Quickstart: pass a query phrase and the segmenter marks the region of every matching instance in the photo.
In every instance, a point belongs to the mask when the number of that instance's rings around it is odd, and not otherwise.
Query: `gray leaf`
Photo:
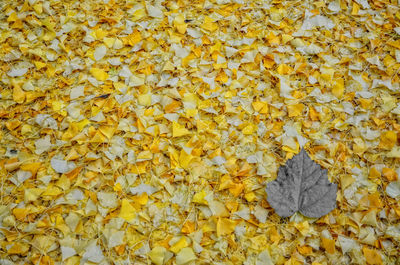
[[[278,177],[273,181],[267,184],[266,190],[268,195],[267,199],[269,203],[275,210],[278,215],[282,217],[287,217],[292,215],[298,211],[304,215],[309,217],[318,218],[325,215],[331,211],[336,207],[336,200],[337,184],[330,183],[327,176],[327,170],[321,168],[321,166],[312,160],[303,147],[299,154],[288,160],[285,165],[280,167],[278,173]]]

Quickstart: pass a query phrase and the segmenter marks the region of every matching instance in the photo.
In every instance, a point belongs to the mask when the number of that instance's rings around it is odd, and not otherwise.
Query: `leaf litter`
[[[150,264],[331,264],[397,264],[400,236],[399,172],[400,146],[399,103],[400,11],[397,0],[371,1],[194,1],[164,1],[144,2],[107,0],[103,1],[2,1],[0,21],[3,30],[0,34],[0,116],[2,127],[0,134],[0,263],[9,264]],[[265,187],[276,179],[281,165],[299,153],[303,147],[312,159],[326,170],[329,181],[337,186],[336,208],[318,219],[306,217],[298,212],[287,218],[280,217],[269,202]]]

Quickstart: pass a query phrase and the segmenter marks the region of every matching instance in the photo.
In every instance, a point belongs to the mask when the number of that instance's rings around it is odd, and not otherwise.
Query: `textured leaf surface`
[[[312,160],[304,149],[302,148],[299,154],[288,160],[285,165],[279,168],[277,179],[267,184],[266,190],[268,195],[267,199],[270,205],[275,209],[276,213],[282,217],[287,217],[292,215],[298,211],[304,215],[310,217],[320,217],[332,211],[336,206],[336,197],[337,185],[329,182],[326,169],[322,169],[321,166]]]

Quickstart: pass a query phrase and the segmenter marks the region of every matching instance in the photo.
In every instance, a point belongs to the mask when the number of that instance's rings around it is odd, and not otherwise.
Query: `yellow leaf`
[[[100,28],[99,28],[97,29],[94,31],[93,30],[93,34],[92,36],[94,37],[98,40],[102,40],[106,35],[107,37],[108,31],[104,30]]]
[[[115,42],[115,39],[113,38],[106,38],[108,37],[104,38],[103,42],[105,43],[108,48],[112,48]]]
[[[182,233],[189,234],[195,231],[195,223],[190,221],[186,221],[183,226],[181,230]]]
[[[192,248],[187,247],[185,248],[184,248],[177,254],[176,259],[176,264],[178,265],[182,265],[187,264],[191,262],[196,260],[197,258]]]
[[[92,68],[91,67],[90,72],[98,81],[103,81],[107,80],[109,76],[108,77],[107,71],[106,73],[103,69],[97,68]]]
[[[360,7],[357,3],[353,2],[353,6],[351,15],[357,15],[359,11]]]
[[[122,191],[122,187],[120,183],[118,183],[114,185],[113,190],[118,192]]]
[[[295,223],[294,225],[299,231],[303,236],[307,235],[307,234],[309,231],[309,225],[308,221],[306,221],[299,223]]]
[[[304,105],[300,103],[300,104],[293,105],[289,105],[287,106],[289,117],[294,117],[303,115],[302,114],[302,112],[304,108]]]
[[[267,114],[268,112],[268,104],[269,103],[265,102],[255,101],[257,102],[253,102],[252,105],[255,111],[261,114]]]
[[[322,245],[325,249],[327,253],[332,254],[336,253],[335,252],[335,242],[334,240],[323,237],[321,238],[322,240]]]
[[[200,192],[196,193],[193,197],[192,202],[195,203],[201,204],[208,205],[208,204],[207,200],[204,199],[206,196],[207,195],[205,191],[203,190]]]
[[[116,131],[116,127],[110,126],[101,126],[99,129],[99,131],[109,139],[111,139],[115,132]]]
[[[25,221],[24,220],[26,217],[30,212],[30,210],[26,208],[15,208],[12,210],[13,214],[17,220],[21,221]]]
[[[57,196],[63,193],[63,191],[59,188],[55,186],[51,185],[49,185],[43,193],[42,196]]]
[[[365,109],[371,109],[372,105],[373,102],[371,98],[369,99],[359,98],[361,99],[358,99],[362,108]]]
[[[285,44],[293,39],[294,37],[290,35],[286,34],[282,34],[282,40],[283,44]]]
[[[219,191],[226,189],[227,189],[233,186],[234,184],[230,176],[228,175],[223,175],[220,180],[220,182],[218,190]]]
[[[8,248],[7,254],[12,255],[24,255],[28,252],[30,248],[28,244],[16,242],[16,244],[15,242],[9,250]]]
[[[332,94],[338,98],[341,98],[343,96],[344,90],[344,80],[341,78],[340,78],[336,80],[334,86],[332,88]]]
[[[136,30],[135,31],[126,37],[125,38],[126,43],[130,45],[131,46],[133,46],[140,42],[142,39],[140,31]]]
[[[389,157],[400,158],[400,146],[394,146],[391,150],[391,151],[387,153],[387,157]]]
[[[188,246],[189,244],[186,238],[187,237],[182,236],[178,241],[171,246],[169,250],[176,254],[182,249]]]
[[[45,67],[46,65],[47,64],[40,61],[34,61],[34,63],[37,69],[39,70]]]
[[[396,171],[394,169],[390,168],[383,168],[382,171],[382,175],[389,181],[396,181],[398,177]]]
[[[354,182],[356,180],[350,175],[349,175],[345,174],[347,175],[342,175],[340,176],[341,186],[342,190],[344,190]]]
[[[12,12],[7,19],[7,22],[15,22],[18,18],[17,14],[15,13],[17,12]]]
[[[387,150],[392,148],[396,145],[397,141],[397,135],[395,131],[386,131],[381,134],[379,146],[380,148],[387,149]]]
[[[150,150],[145,150],[147,151],[143,151],[138,154],[137,155],[136,161],[140,162],[150,160],[153,158],[153,155]]]
[[[161,265],[165,263],[164,262],[165,255],[167,252],[166,248],[165,248],[161,246],[155,246],[148,254],[148,255],[152,262],[157,265]]]
[[[245,135],[252,135],[257,128],[252,124],[250,124],[248,125],[242,129],[242,133]]]
[[[143,192],[145,193],[143,193],[140,195],[134,196],[134,201],[139,204],[142,205],[146,205],[148,201],[148,197],[147,193]]]
[[[13,99],[16,103],[21,104],[25,101],[26,94],[25,93],[21,88],[19,85],[14,85],[13,90]]]
[[[232,233],[235,229],[236,225],[236,221],[230,219],[224,218],[218,218],[217,225],[217,236],[219,237],[223,235],[228,235]]]
[[[138,96],[138,103],[143,106],[150,106],[152,101],[151,100],[151,94],[143,94]]]
[[[127,199],[123,199],[121,203],[121,209],[119,215],[119,217],[129,222],[133,220],[136,216],[135,209],[130,203]]]
[[[369,172],[369,178],[372,179],[379,179],[381,176],[380,172],[374,167],[372,167]]]
[[[103,143],[107,142],[106,140],[107,138],[101,133],[99,132],[101,131],[97,131],[90,141],[92,143]]]
[[[191,161],[191,160],[195,157],[190,154],[187,154],[185,150],[183,148],[180,153],[179,159],[179,163],[182,168],[184,169],[188,169],[189,166]]]
[[[146,10],[144,8],[140,8],[136,10],[132,15],[132,21],[137,21],[146,16],[147,14],[146,15]]]
[[[22,165],[21,165],[20,169],[26,171],[30,171],[32,173],[32,177],[36,176],[36,174],[38,171],[41,165],[41,162],[35,162],[31,163],[25,163]]]
[[[187,28],[187,24],[184,21],[185,19],[183,14],[179,14],[179,15],[175,17],[174,21],[174,25],[179,33],[183,34],[185,33]]]
[[[394,47],[398,49],[400,49],[400,38],[399,40],[393,41],[388,41],[387,44]]]
[[[229,192],[235,197],[237,197],[241,194],[244,189],[244,185],[241,183],[235,183],[229,188]],[[247,201],[255,199],[253,198],[255,197],[251,197],[255,194],[253,193],[251,194],[249,193],[245,195],[247,195],[246,201],[248,198],[249,200]]]
[[[256,197],[254,192],[248,192],[250,193],[246,193],[244,197],[245,197],[245,198],[248,202],[252,202],[256,200]]]
[[[43,190],[44,189],[35,188],[31,188],[33,189],[25,189],[24,199],[25,203],[30,202],[36,201],[37,198],[42,194]]]
[[[148,172],[146,168],[147,164],[148,161],[143,161],[145,162],[139,162],[133,165],[131,171],[134,174],[142,174]]]
[[[281,75],[285,75],[289,74],[294,70],[291,67],[285,64],[280,64],[277,68],[277,72]]]
[[[383,264],[382,259],[378,251],[374,249],[371,249],[365,246],[363,248],[363,252],[365,259],[366,257],[367,264],[375,265],[379,265]]]
[[[218,24],[213,22],[215,21],[211,18],[207,16],[206,16],[202,25],[201,24],[201,28],[205,29],[205,30],[213,32],[218,29]]]
[[[187,129],[182,125],[176,122],[173,122],[173,137],[179,137],[185,135],[190,134],[190,131]]]
[[[297,249],[298,250],[300,254],[304,255],[308,255],[312,254],[312,247],[305,245],[301,246],[298,246]]]

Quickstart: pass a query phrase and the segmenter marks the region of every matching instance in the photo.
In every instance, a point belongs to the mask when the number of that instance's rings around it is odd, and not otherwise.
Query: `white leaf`
[[[340,3],[340,2],[336,0],[334,1],[329,3],[328,8],[331,11],[335,13],[339,12],[341,10]]]
[[[118,205],[118,201],[117,194],[113,192],[98,192],[97,195],[97,199],[98,197],[101,206],[107,208],[116,208]]]
[[[75,249],[70,247],[65,246],[61,246],[62,257],[62,261],[66,260],[68,258],[75,255],[76,253]]]
[[[46,52],[46,56],[47,60],[51,61],[55,61],[58,57],[58,55],[55,51],[49,50]]]
[[[199,30],[191,28],[187,28],[187,34],[192,37],[195,38],[199,38],[203,36],[203,35]]]
[[[400,196],[400,181],[398,180],[399,181],[390,182],[386,188],[386,194],[391,197],[394,198],[399,198]]]
[[[183,58],[187,57],[190,53],[190,49],[183,47],[179,44],[180,45],[178,45],[174,43],[174,44],[171,45],[171,50],[175,52],[175,55],[179,58]]]
[[[141,184],[135,187],[130,188],[130,192],[134,195],[140,195],[144,193],[147,193],[147,195],[151,195],[157,191],[157,189],[156,188],[146,184]]]
[[[134,87],[144,85],[145,81],[145,78],[138,75],[134,75],[130,76],[129,82],[129,86],[133,86]]]
[[[71,101],[73,99],[80,98],[78,97],[84,96],[84,86],[76,86],[78,87],[73,87],[70,92],[70,97]]]
[[[254,62],[254,60],[258,52],[257,50],[252,50],[247,52],[246,52],[241,60],[241,63],[245,63]]]
[[[98,114],[91,118],[89,119],[97,122],[100,122],[104,120],[105,118],[105,117],[102,111],[101,110]]]
[[[55,158],[53,157],[50,162],[53,169],[58,173],[66,173],[70,171],[75,168],[75,164],[72,162],[68,162],[64,160]]]
[[[97,47],[96,48],[93,55],[96,61],[99,61],[100,60],[106,55],[107,51],[107,47],[105,45],[101,45]]]
[[[271,265],[276,264],[273,262],[268,250],[265,250],[261,252],[260,253],[257,258],[256,261],[255,265]]]
[[[331,94],[330,93],[322,94],[321,90],[318,88],[316,88],[308,95],[314,97],[318,103],[326,103],[331,101],[335,99],[335,97]]]
[[[311,55],[316,54],[323,52],[323,49],[317,45],[316,45],[312,43],[311,45],[298,47],[295,49],[299,51],[303,54]]]
[[[147,7],[146,5],[147,11],[150,17],[159,18],[163,18],[164,15],[163,14],[162,10],[157,7],[151,5],[147,5]]]
[[[282,76],[280,78],[280,96],[285,98],[292,99],[294,98],[291,96],[291,92],[293,89],[289,84],[286,78]]]
[[[396,62],[400,62],[400,50],[396,49],[395,52],[395,54]],[[400,28],[396,28],[399,29],[397,33],[397,30],[396,33],[400,35]]]
[[[324,28],[328,30],[332,29],[335,25],[332,20],[324,16],[319,15],[313,16],[312,17],[312,13],[307,10],[305,15],[306,19],[305,19],[301,28],[301,30],[310,30],[314,28],[315,27],[319,27]]]
[[[35,146],[36,148],[35,153],[39,155],[43,153],[44,152],[48,151],[52,146],[52,145],[50,141],[50,137],[51,136],[47,135],[43,138],[39,139],[35,141]]]
[[[125,232],[123,231],[118,231],[114,229],[106,229],[104,234],[107,239],[108,247],[111,248],[121,245],[125,242],[123,240]]]
[[[130,78],[128,77],[132,76],[132,72],[130,70],[128,65],[123,65],[120,71],[119,72],[119,76],[126,78]]]
[[[80,113],[82,108],[81,104],[77,102],[72,102],[74,103],[70,103],[66,108],[68,115],[74,119],[78,120],[83,117]]]
[[[225,52],[227,56],[227,57],[231,57],[238,52],[238,49],[232,48],[234,47],[225,46]]]
[[[354,0],[364,8],[362,9],[369,9],[370,7],[370,6],[367,0]]]
[[[354,249],[356,249],[359,247],[358,243],[354,240],[350,238],[340,235],[338,236],[338,240],[342,250],[343,255],[344,254]]]
[[[121,65],[121,59],[119,57],[116,57],[108,59],[108,61],[111,65],[116,66]]]
[[[78,189],[75,189],[71,191],[65,196],[68,201],[75,201],[82,200],[84,199],[84,195],[82,191]]]
[[[268,216],[268,211],[264,208],[258,205],[257,204],[254,210],[254,213],[253,213],[256,218],[257,218],[260,223],[265,223]]]
[[[234,215],[238,216],[245,220],[249,220],[250,218],[250,210],[247,206],[241,205],[239,211],[235,212]]]
[[[28,70],[28,68],[19,68],[21,69],[16,68],[12,68],[11,70],[6,73],[11,77],[16,77],[23,76]]]
[[[391,81],[392,80],[388,79],[384,81],[379,79],[374,79],[372,84],[372,88],[375,88],[380,86],[384,86],[393,91],[395,91],[399,90],[399,86],[398,84],[392,85]]]
[[[377,138],[381,135],[381,132],[378,130],[372,130],[368,127],[366,128],[360,128],[360,132],[363,138],[369,140],[373,140]]]
[[[33,174],[29,171],[18,170],[16,174],[11,178],[10,179],[10,180],[14,185],[19,186],[26,180],[30,178],[32,175]]]
[[[400,115],[400,104],[398,104],[396,108],[391,111],[391,113],[398,114]]]
[[[215,157],[211,160],[213,164],[219,166],[223,165],[226,161],[227,160],[223,157],[221,156],[217,156]]]
[[[104,256],[99,246],[95,244],[92,244],[88,247],[87,247],[85,252],[82,257],[85,260],[96,263],[100,263],[104,258]]]

